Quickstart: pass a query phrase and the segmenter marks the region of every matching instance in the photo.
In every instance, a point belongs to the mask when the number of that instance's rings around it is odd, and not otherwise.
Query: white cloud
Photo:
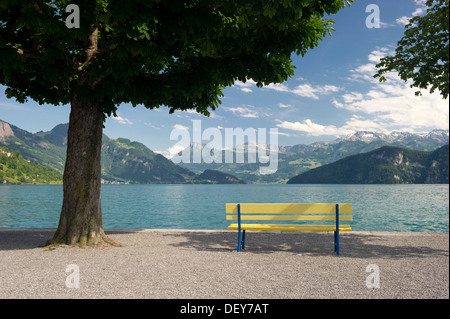
[[[240,88],[240,90],[246,93],[250,93],[253,92],[252,88],[256,86],[256,82],[254,80],[250,79],[248,79],[245,83],[241,81],[235,81],[234,86],[236,86]]]
[[[396,25],[394,24],[385,22],[381,21],[380,20],[380,24],[381,28],[388,28]]]
[[[168,151],[159,151],[155,152],[160,154],[164,156],[169,159],[170,159],[177,154],[183,151],[183,150],[187,148],[181,145],[174,145],[176,146],[170,147],[166,150]]]
[[[346,130],[350,131],[348,132],[367,131],[382,132],[386,132],[388,131],[384,128],[385,124],[385,123],[377,121],[376,119],[373,120],[362,117],[364,116],[353,115],[350,119],[346,121],[345,125],[343,125],[341,129]]]
[[[307,84],[303,84],[298,86],[293,90],[293,93],[296,93],[294,94],[304,97],[311,98],[316,100],[320,98],[316,95],[317,90],[312,87],[311,85]]]
[[[401,17],[396,19],[396,23],[400,25],[405,26],[408,24],[409,24],[409,19],[410,21],[411,17],[403,16]]]
[[[311,136],[321,136],[325,135],[344,136],[360,131],[389,132],[384,128],[387,123],[385,121],[376,119],[372,120],[354,114],[351,118],[346,121],[344,125],[338,127],[334,125],[323,125],[313,122],[309,119],[302,122],[290,122],[277,120],[277,127],[281,128],[305,133]]]
[[[416,96],[415,93],[418,89],[410,87],[411,82],[406,82],[400,79],[396,72],[391,72],[385,76],[388,82],[382,83],[372,77],[376,72],[375,65],[383,55],[389,53],[389,49],[385,48],[380,48],[370,53],[368,57],[369,63],[361,65],[351,71],[351,79],[363,80],[371,85],[370,89],[366,92],[357,92],[345,93],[338,99],[333,99],[333,104],[338,108],[347,110],[353,113],[352,119],[347,122],[347,126],[342,127],[347,128],[372,127],[381,130],[401,130],[412,131],[425,130],[431,128],[449,129],[449,113],[448,102],[442,99],[441,95],[437,92],[431,94],[426,90],[422,90],[422,96]]]
[[[288,92],[299,96],[313,99],[318,100],[320,95],[325,95],[330,93],[337,92],[342,89],[338,87],[333,85],[320,85],[302,84],[297,86],[293,89],[289,89],[287,85],[281,84],[271,84],[263,87],[265,88],[274,90],[280,92]]]
[[[373,63],[378,64],[382,58],[388,55],[392,55],[395,54],[395,50],[391,50],[390,48],[384,47],[380,47],[382,48],[378,48],[370,53],[368,57],[368,60]]]
[[[175,116],[176,116],[179,118],[185,117],[186,118],[192,118],[191,115],[204,118],[203,117],[205,116],[203,114],[199,113],[194,109],[188,109],[184,110],[179,110],[175,112]],[[221,119],[222,117],[218,115],[217,114],[215,111],[210,109],[210,113],[209,117],[212,118],[217,119]]]
[[[405,26],[408,24],[409,24],[411,18],[416,16],[420,16],[426,13],[428,8],[426,4],[427,1],[425,0],[415,0],[416,5],[417,7],[412,13],[412,17],[404,16],[401,17],[396,19],[396,23],[400,25]]]
[[[259,117],[259,113],[257,111],[253,110],[251,106],[247,107],[249,108],[239,107],[227,107],[226,110],[230,111],[235,114],[242,117],[247,118],[257,118]]]
[[[263,88],[270,89],[280,92],[289,92],[289,89],[287,85],[278,83],[271,83]]]
[[[343,98],[345,103],[351,103],[355,101],[360,100],[364,97],[363,96],[361,93],[357,92],[353,92],[349,94],[345,94],[341,97]]]
[[[379,81],[375,79],[374,80],[373,76],[377,71],[376,66],[375,68],[376,63],[368,63],[366,64],[360,65],[354,69],[349,71],[351,74],[349,79],[352,80],[357,80],[367,82],[373,82],[375,83]]]
[[[289,137],[296,136],[295,134],[291,134],[278,131],[277,134],[280,136],[287,136]]]
[[[263,87],[263,89],[267,89],[272,90],[279,92],[283,92],[295,94],[299,96],[304,97],[310,98],[315,100],[319,99],[319,95],[324,95],[340,91],[342,89],[333,85],[319,85],[301,84],[297,86],[293,89],[290,89],[287,84],[279,83],[272,83]],[[235,81],[234,86],[236,86],[242,91],[247,93],[251,93],[256,86],[256,81],[249,79],[244,83],[240,81]],[[300,77],[296,80],[305,80]]]
[[[278,106],[281,108],[288,108],[292,107],[292,105],[288,104],[279,103]]]
[[[154,129],[159,130],[163,127],[165,126],[163,125],[159,126],[153,125],[154,124],[148,122],[144,122],[144,125],[147,126],[148,126]]]
[[[292,130],[306,133],[309,135],[314,136],[329,135],[333,135],[337,136],[344,135],[351,133],[352,131],[345,128],[339,128],[333,125],[329,125],[327,126],[315,123],[308,119],[302,122],[294,122],[282,121],[278,120],[279,124],[276,126],[285,129]]]
[[[410,87],[411,81],[406,82],[401,79],[396,72],[391,72],[385,76],[388,81],[381,83],[372,77],[377,71],[375,66],[384,55],[392,53],[390,48],[378,48],[368,55],[368,63],[362,64],[351,70],[349,80],[363,82],[370,85],[357,87],[365,87],[364,91],[358,89],[343,93],[340,97],[334,97],[332,104],[336,107],[350,112],[349,118],[339,126],[315,123],[308,119],[302,122],[278,121],[277,127],[303,132],[309,135],[317,136],[324,135],[344,135],[354,132],[363,130],[383,132],[388,132],[396,130],[414,132],[421,132],[436,128],[449,129],[449,112],[448,101],[444,100],[438,92],[431,94],[426,90],[422,90],[422,96],[415,96],[417,89]],[[311,91],[312,86],[306,86],[305,92],[316,93]]]
[[[129,120],[129,119],[121,117],[122,116],[117,116],[112,118],[117,121],[121,124],[126,125],[131,125],[134,123]]]
[[[416,5],[418,5],[418,8],[411,14],[414,16],[422,15],[422,14],[426,13],[427,9],[428,8],[426,4],[427,0],[415,0]]]
[[[189,130],[189,127],[179,124],[176,124],[171,128],[176,129],[185,130]]]

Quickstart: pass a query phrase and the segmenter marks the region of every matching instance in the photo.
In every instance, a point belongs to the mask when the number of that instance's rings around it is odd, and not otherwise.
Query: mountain
[[[219,172],[203,177],[177,165],[163,156],[150,150],[142,143],[134,142],[124,138],[112,139],[103,134],[102,153],[102,178],[104,183],[140,183],[144,184],[163,183],[241,183],[233,175],[226,178]],[[12,150],[20,152],[24,158],[56,170],[62,172],[64,167],[67,143],[68,124],[60,124],[48,132],[40,132],[33,134],[0,120],[0,146],[5,146]]]
[[[348,142],[363,142],[368,144],[381,143],[386,145],[397,146],[412,149],[432,151],[438,147],[449,143],[449,131],[437,129],[427,133],[415,133],[394,131],[388,134],[366,131],[359,131],[344,138],[329,142],[322,142],[311,144],[314,146],[320,146],[325,144],[329,145],[336,144],[340,144]]]
[[[51,168],[61,172],[63,172],[66,153],[66,145],[56,145],[52,143],[57,137],[57,132],[61,133],[60,129],[55,129],[49,132],[40,132],[33,134],[14,126],[0,120],[0,146],[6,147],[12,151],[19,151],[24,158],[33,162],[37,162],[43,166]],[[64,135],[67,137],[67,130]],[[49,135],[50,139],[45,138]],[[61,140],[64,137],[60,136]]]
[[[290,179],[287,184],[426,184],[432,184],[436,183],[440,184],[449,183],[449,146],[448,144],[434,151],[420,151],[397,147],[385,146],[370,152],[350,156],[332,163],[311,170]]]
[[[103,134],[102,153],[102,177],[105,182],[121,182],[146,184],[157,183],[184,183],[189,182],[196,177],[196,174],[174,164],[163,156],[152,151],[142,144],[137,142],[133,142],[127,139],[122,138],[116,139],[111,139]]]
[[[237,163],[191,163],[180,163],[179,165],[192,171],[198,173],[208,169],[212,169],[235,175],[236,177],[249,183],[286,183],[290,178],[320,166],[331,163],[348,156],[371,151],[384,146],[394,146],[425,151],[431,151],[449,143],[449,130],[434,130],[428,133],[393,132],[389,134],[364,131],[357,132],[348,136],[331,141],[325,141],[313,143],[308,145],[300,144],[292,146],[278,146],[278,168],[276,173],[268,175],[259,175],[259,168],[268,164],[254,164],[246,162],[241,164]],[[263,145],[257,145],[263,149],[267,149],[271,146]],[[225,158],[225,151],[223,151],[222,158]],[[197,145],[196,148],[202,147]]]
[[[0,183],[19,184],[57,184],[62,183],[62,174],[50,168],[40,166],[35,162],[29,162],[22,157],[18,151],[11,151],[4,147],[0,147]]]

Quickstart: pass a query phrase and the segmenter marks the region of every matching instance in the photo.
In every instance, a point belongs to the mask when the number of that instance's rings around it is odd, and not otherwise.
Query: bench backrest
[[[307,220],[312,221],[336,221],[336,216],[339,216],[339,221],[349,221],[353,220],[352,215],[352,204],[345,203],[339,204],[273,204],[241,203],[243,204],[226,204],[226,220],[241,220],[288,220],[303,221]]]

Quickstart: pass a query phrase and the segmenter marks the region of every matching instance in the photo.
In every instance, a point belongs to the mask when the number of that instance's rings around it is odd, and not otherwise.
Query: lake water
[[[104,228],[146,228],[169,229],[226,229],[229,222],[225,220],[225,203],[353,203],[354,221],[348,222],[356,231],[449,232],[449,185],[102,185],[102,207]],[[0,227],[21,228],[57,228],[62,201],[62,185],[0,185]]]

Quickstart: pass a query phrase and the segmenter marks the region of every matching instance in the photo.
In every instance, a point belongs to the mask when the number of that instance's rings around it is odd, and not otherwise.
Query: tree
[[[412,18],[406,28],[404,36],[399,42],[394,56],[385,56],[377,65],[378,71],[374,78],[379,77],[381,83],[387,79],[382,75],[395,70],[399,73],[400,77],[405,81],[411,78],[413,82],[411,87],[416,87],[422,89],[429,89],[432,94],[437,88],[445,100],[449,93],[449,0],[429,0],[425,3],[428,7],[426,15]],[[417,91],[415,95],[421,95],[421,91]]]
[[[90,245],[115,244],[103,233],[100,198],[100,155],[103,123],[106,117],[113,115],[121,103],[130,103],[151,109],[167,106],[169,111],[193,109],[207,116],[219,105],[223,89],[238,80],[245,82],[250,77],[260,86],[281,82],[294,74],[290,56],[293,52],[304,55],[308,50],[314,48],[324,36],[332,31],[333,22],[324,15],[337,13],[349,1],[340,0],[303,1],[243,0],[156,0],[150,1],[94,0],[76,1],[62,0],[44,1],[0,0],[0,83],[6,86],[6,96],[23,103],[29,98],[41,104],[71,104],[68,135],[67,154],[63,180],[63,203],[58,227],[52,242],[74,245]],[[70,2],[79,7],[79,28],[68,28],[65,21],[68,15],[65,11]]]

